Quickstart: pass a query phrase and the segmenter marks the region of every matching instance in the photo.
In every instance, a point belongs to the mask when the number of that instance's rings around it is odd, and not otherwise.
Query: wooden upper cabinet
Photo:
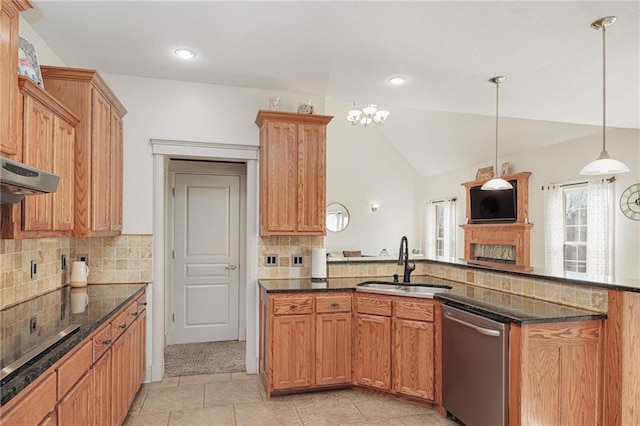
[[[0,5],[0,59],[0,105],[0,155],[15,159],[20,157],[22,144],[17,131],[20,107],[18,96],[18,74],[17,76],[19,25],[19,13],[33,7],[29,1],[1,0]]]
[[[120,234],[122,227],[122,118],[127,111],[95,70],[41,66],[46,89],[64,104],[80,118],[80,123],[76,128],[75,151],[75,189],[74,236],[112,236]]]
[[[326,183],[326,127],[333,117],[328,116],[267,111],[260,110],[255,122],[260,128],[260,213],[261,235],[325,235]]]
[[[71,236],[73,231],[74,161],[75,127],[78,123],[78,118],[53,97],[26,77],[19,77],[19,99],[23,106],[19,118],[21,124],[16,133],[21,143],[19,160],[29,165],[59,176],[58,188],[55,193],[26,196],[20,204],[4,205],[2,212],[2,238],[21,238]]]

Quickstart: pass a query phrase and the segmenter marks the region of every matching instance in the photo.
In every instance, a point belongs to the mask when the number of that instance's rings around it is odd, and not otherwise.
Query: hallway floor
[[[166,378],[161,382],[144,384],[138,393],[126,420],[125,425],[285,425],[368,425],[372,426],[409,425],[452,426],[457,422],[442,418],[437,412],[413,402],[401,401],[355,389],[338,390],[276,397],[267,400],[257,375],[243,373],[220,373]]]

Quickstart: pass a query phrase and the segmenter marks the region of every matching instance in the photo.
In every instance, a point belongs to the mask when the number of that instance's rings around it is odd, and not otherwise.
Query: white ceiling
[[[640,2],[578,1],[551,2],[487,1],[364,2],[124,1],[35,1],[36,9],[22,15],[67,65],[99,69],[103,73],[112,73],[285,91],[316,93],[336,102],[372,102],[392,111],[383,132],[422,176],[491,159],[494,136],[495,86],[487,80],[496,75],[508,76],[500,91],[500,116],[505,118],[500,141],[502,154],[508,154],[598,132],[602,122],[602,33],[590,28],[591,21],[614,14],[620,19],[607,31],[607,125],[640,129]],[[425,134],[444,142],[429,151],[441,153],[439,161],[417,162],[415,154],[425,151]],[[172,52],[180,46],[196,50],[198,57],[192,62],[179,61]],[[396,73],[409,78],[403,87],[391,87],[385,80]],[[595,157],[600,147],[593,147]]]

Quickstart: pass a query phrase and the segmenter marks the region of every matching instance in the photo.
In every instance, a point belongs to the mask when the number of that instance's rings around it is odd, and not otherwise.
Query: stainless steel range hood
[[[59,182],[59,177],[55,175],[7,158],[0,158],[0,204],[18,203],[26,195],[39,194],[55,192]]]

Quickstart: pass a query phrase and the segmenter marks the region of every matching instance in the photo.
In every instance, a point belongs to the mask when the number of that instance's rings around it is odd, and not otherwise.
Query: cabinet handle
[[[112,340],[104,340],[102,343],[106,345],[107,345],[111,344]]]
[[[291,306],[290,304],[290,309],[297,309],[298,307],[298,305],[292,304]]]
[[[124,329],[128,326],[126,324],[122,324],[119,326],[121,329]]]
[[[132,314],[133,316],[137,316],[138,314],[138,312],[133,312]]]
[[[339,303],[335,302],[331,304],[331,308],[332,307],[336,308],[339,307]]]

